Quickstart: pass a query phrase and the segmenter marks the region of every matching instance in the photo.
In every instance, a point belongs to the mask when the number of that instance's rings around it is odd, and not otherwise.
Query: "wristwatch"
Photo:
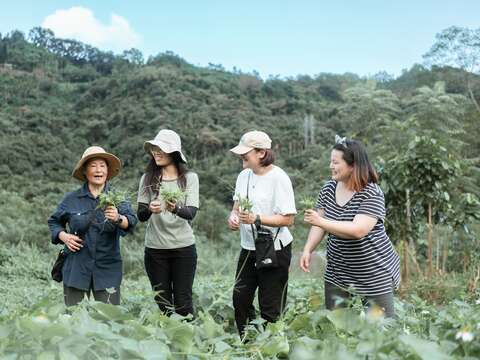
[[[254,223],[256,227],[260,227],[261,225],[261,219],[259,214],[257,214],[255,219]]]
[[[123,222],[123,218],[119,213],[118,220],[115,221],[115,224],[119,225]]]

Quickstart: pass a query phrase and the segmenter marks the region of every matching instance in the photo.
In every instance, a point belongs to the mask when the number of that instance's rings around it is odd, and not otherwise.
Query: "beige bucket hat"
[[[145,141],[144,146],[144,150],[149,154],[151,154],[152,147],[156,147],[160,148],[164,152],[170,154],[174,152],[179,152],[183,162],[187,163],[186,156],[182,153],[181,146],[181,140],[179,135],[173,130],[164,129],[160,130],[153,140]]]
[[[84,173],[83,167],[90,159],[99,158],[103,159],[107,162],[108,166],[108,171],[107,180],[111,179],[119,174],[121,169],[121,162],[119,158],[112,154],[105,151],[102,147],[98,146],[91,146],[86,149],[83,154],[81,158],[76,165],[72,173],[72,176],[77,179],[82,181],[86,181]]]
[[[232,152],[239,155],[242,155],[254,149],[271,149],[271,140],[269,136],[265,132],[259,131],[254,130],[246,133],[242,136],[238,145],[230,150]]]

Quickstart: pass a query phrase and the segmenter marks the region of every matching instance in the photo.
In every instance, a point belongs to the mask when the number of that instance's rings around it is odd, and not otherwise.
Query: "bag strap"
[[[249,199],[249,185],[252,172],[253,171],[250,171],[248,177],[247,181],[246,198]],[[255,243],[255,231],[253,225],[254,224],[250,224],[252,231],[252,236]],[[257,230],[258,232],[258,229]]]
[[[247,185],[246,198],[249,199],[249,184],[251,176],[253,172],[254,171],[250,171],[249,174],[247,181]],[[253,240],[255,241],[255,231],[252,223],[251,225],[252,233]],[[277,230],[277,231],[273,240],[274,243],[278,235],[281,228],[282,227],[278,227]],[[258,231],[260,227],[260,226],[255,226],[258,235]],[[281,245],[281,242],[280,243]]]

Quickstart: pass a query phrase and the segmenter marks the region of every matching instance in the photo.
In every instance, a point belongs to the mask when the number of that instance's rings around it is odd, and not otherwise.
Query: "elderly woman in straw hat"
[[[155,300],[163,313],[170,315],[173,311],[183,316],[193,315],[192,288],[196,269],[197,259],[194,234],[190,223],[193,219],[199,206],[199,182],[197,174],[187,169],[186,165],[187,161],[181,147],[181,140],[178,134],[171,130],[163,129],[158,133],[154,139],[144,143],[144,150],[149,156],[149,160],[146,170],[139,183],[138,200],[138,210],[137,214],[140,221],[148,221],[145,237],[145,268],[153,289],[156,293]],[[175,198],[165,196],[165,192],[183,195]]]
[[[100,193],[109,192],[110,186],[108,181],[119,174],[121,167],[121,163],[119,159],[98,146],[93,146],[86,149],[81,158],[75,166],[72,176],[84,183],[81,187],[65,196],[49,219],[48,223],[54,244],[64,243],[67,256],[62,270],[65,302],[67,306],[78,304],[85,296],[89,297],[92,292],[95,300],[116,305],[120,304],[120,285],[122,277],[122,264],[119,238],[129,232],[136,225],[137,220],[128,202],[121,202],[117,207],[109,206],[104,210],[97,208]]]

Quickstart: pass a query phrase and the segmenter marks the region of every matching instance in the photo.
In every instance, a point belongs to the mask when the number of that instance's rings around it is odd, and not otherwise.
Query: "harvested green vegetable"
[[[118,208],[118,207],[122,201],[123,202],[127,200],[126,192],[124,191],[118,191],[113,189],[112,189],[106,193],[101,193],[99,196],[99,202],[97,206],[97,209],[102,208],[100,209],[104,209],[109,206],[113,206]]]
[[[313,209],[315,205],[315,199],[309,196],[305,196],[300,200],[300,204],[303,210]]]
[[[160,197],[166,202],[173,202],[180,203],[185,201],[186,197],[186,192],[180,189],[172,190],[170,190],[162,186],[160,186],[159,193]]]
[[[239,204],[239,210],[242,212],[250,212],[253,207],[253,205],[249,198],[243,198],[239,195],[237,193],[237,196]]]

